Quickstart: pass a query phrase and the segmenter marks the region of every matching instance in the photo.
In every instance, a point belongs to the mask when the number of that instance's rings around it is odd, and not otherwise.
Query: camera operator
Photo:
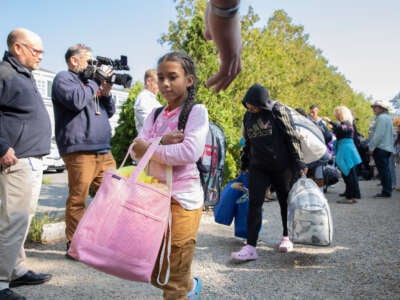
[[[100,186],[105,170],[117,166],[110,151],[111,129],[109,120],[115,112],[115,104],[110,93],[112,84],[104,80],[93,80],[93,69],[90,63],[93,59],[91,49],[83,44],[78,44],[69,48],[64,56],[68,67],[68,71],[62,71],[57,74],[53,82],[52,93],[52,99],[54,108],[55,126],[55,135],[58,149],[66,165],[68,173],[68,183],[69,193],[66,203],[65,219],[66,225],[67,251],[76,228],[86,209],[85,202],[91,188],[95,193]],[[104,65],[99,68],[109,76],[113,75],[111,67]]]

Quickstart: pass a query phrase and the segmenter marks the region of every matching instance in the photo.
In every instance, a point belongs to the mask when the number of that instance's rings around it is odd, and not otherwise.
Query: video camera
[[[129,74],[123,74],[115,73],[109,77],[104,71],[98,68],[102,65],[107,65],[112,66],[113,70],[130,70],[130,69],[127,63],[127,56],[121,54],[121,58],[113,60],[109,58],[100,56],[96,56],[96,60],[91,61],[87,62],[92,69],[92,78],[100,80],[105,80],[110,83],[114,84],[121,85],[125,88],[129,88],[131,86],[132,78]]]

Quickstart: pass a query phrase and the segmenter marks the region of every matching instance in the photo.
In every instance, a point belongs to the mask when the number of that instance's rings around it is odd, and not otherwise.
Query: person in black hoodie
[[[276,192],[280,207],[283,229],[283,235],[279,247],[279,251],[288,252],[293,249],[293,245],[288,236],[287,215],[287,202],[288,194],[293,183],[299,174],[305,174],[307,170],[304,162],[299,139],[286,108],[283,104],[270,99],[267,89],[259,84],[254,84],[247,92],[241,103],[248,109],[243,118],[243,135],[245,139],[245,145],[242,151],[241,160],[241,172],[249,172],[249,201],[247,245],[240,250],[231,254],[232,259],[238,261],[247,261],[257,259],[256,246],[259,232],[262,222],[262,207],[266,190],[272,185]]]
[[[38,273],[29,270],[25,264],[25,255],[24,244],[31,220],[34,215],[41,188],[43,170],[42,157],[50,152],[51,128],[50,119],[41,96],[36,86],[33,76],[32,71],[39,68],[43,52],[42,40],[37,34],[23,28],[17,28],[10,32],[7,39],[8,50],[4,55],[3,60],[0,64],[0,299],[26,299],[9,288],[25,285],[41,284],[51,279],[51,275]]]

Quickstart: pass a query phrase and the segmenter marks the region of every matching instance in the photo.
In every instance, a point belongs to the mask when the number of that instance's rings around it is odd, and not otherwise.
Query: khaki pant
[[[163,298],[170,300],[186,299],[188,293],[192,288],[191,266],[193,259],[198,230],[202,213],[202,208],[194,210],[186,210],[179,205],[175,200],[171,200],[172,224],[171,231],[172,237],[172,241],[170,261],[170,277],[166,286],[159,286],[157,283],[157,276],[159,272],[159,256],[152,274],[152,278],[151,282],[154,286],[163,290]],[[166,268],[166,259],[165,257],[161,275],[161,281],[163,281]]]
[[[110,168],[116,168],[116,163],[111,153],[101,154],[81,152],[76,152],[74,153],[67,154],[62,157],[66,165],[66,168],[68,172],[68,179],[69,195],[66,202],[66,206],[65,217],[66,227],[65,231],[67,240],[71,241],[78,224],[82,218],[86,209],[86,201],[91,187],[95,193],[98,189],[104,176],[104,171]]]
[[[35,212],[40,192],[42,181],[42,160],[37,158],[20,158],[18,163],[4,170],[0,170],[0,290],[8,287],[10,280],[17,278],[25,274],[28,270],[24,264],[26,256],[25,255],[24,244],[29,228],[31,220]]]

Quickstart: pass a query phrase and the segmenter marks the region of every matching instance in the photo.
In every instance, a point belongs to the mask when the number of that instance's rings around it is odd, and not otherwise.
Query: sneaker
[[[231,257],[234,261],[243,262],[254,260],[256,260],[258,257],[256,251],[256,247],[249,245],[245,245],[247,246],[242,247],[240,251],[231,253]]]
[[[374,198],[391,198],[391,195],[389,194],[384,193],[382,192],[383,193],[379,193],[375,195],[374,194]]]
[[[354,199],[349,199],[345,198],[343,199],[337,200],[336,202],[340,204],[354,204],[358,202]]]
[[[289,252],[293,250],[293,244],[287,236],[283,236],[280,243],[279,247],[279,251],[285,253]]]
[[[0,299],[13,300],[23,300],[27,299],[23,296],[13,291],[8,288],[0,290]]]
[[[192,289],[187,295],[187,299],[190,300],[195,300],[199,299],[199,296],[202,289],[202,282],[200,278],[196,277],[194,277],[193,280],[193,284],[195,284]]]
[[[68,241],[66,245],[66,252],[65,257],[68,259],[72,260],[76,260],[75,258],[68,253],[68,251],[70,247],[71,241]]]

